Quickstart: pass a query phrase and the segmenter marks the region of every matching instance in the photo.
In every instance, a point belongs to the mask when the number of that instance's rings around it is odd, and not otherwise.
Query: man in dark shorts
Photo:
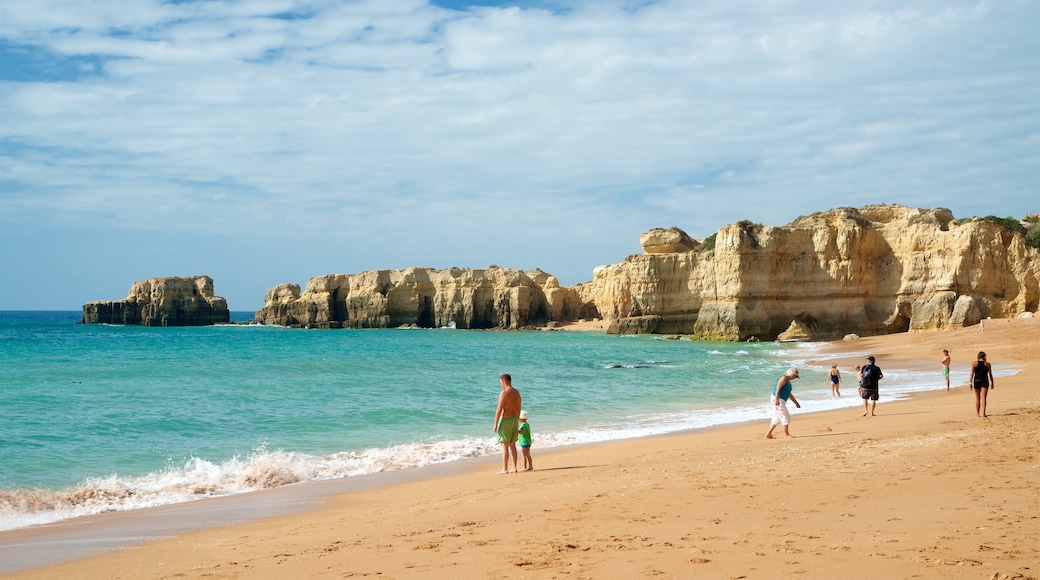
[[[862,386],[860,390],[861,397],[864,401],[864,411],[863,416],[866,417],[869,411],[870,416],[875,416],[874,410],[879,396],[879,380],[883,379],[883,375],[880,368],[875,365],[875,356],[867,356],[868,364],[862,367],[861,371],[862,377]]]

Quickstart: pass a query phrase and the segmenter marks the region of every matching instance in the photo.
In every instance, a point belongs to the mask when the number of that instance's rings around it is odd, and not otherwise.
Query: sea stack
[[[204,275],[191,277],[171,277],[153,278],[135,282],[132,286],[126,299],[114,301],[94,301],[83,305],[82,324],[115,324],[153,326],[204,326],[230,322],[230,313],[225,299],[214,295],[213,279]]]

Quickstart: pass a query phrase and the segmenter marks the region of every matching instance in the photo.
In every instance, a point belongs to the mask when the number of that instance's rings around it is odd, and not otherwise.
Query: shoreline
[[[994,417],[984,420],[967,416],[971,398],[962,385],[912,394],[908,399],[878,403],[878,417],[862,418],[852,409],[792,413],[793,441],[761,439],[766,426],[759,421],[724,425],[626,440],[585,444],[535,452],[536,471],[502,477],[490,475],[498,456],[382,474],[371,487],[297,497],[291,513],[241,522],[214,507],[208,510],[215,528],[176,530],[166,538],[135,531],[105,545],[94,522],[69,527],[69,521],[133,519],[141,511],[104,514],[0,533],[0,554],[11,545],[22,555],[36,536],[47,536],[40,528],[80,527],[79,544],[94,535],[105,555],[65,563],[39,562],[11,577],[166,577],[220,570],[232,578],[294,575],[385,573],[389,577],[456,576],[462,572],[497,570],[550,578],[565,572],[594,577],[629,571],[638,576],[656,569],[668,578],[689,573],[762,577],[766,569],[800,571],[812,577],[828,577],[869,556],[872,571],[907,576],[907,557],[894,555],[872,543],[869,552],[862,551],[863,532],[876,539],[901,528],[900,543],[912,536],[922,547],[909,562],[924,577],[979,577],[1018,570],[1027,578],[1040,572],[1023,563],[1037,559],[1036,498],[1022,495],[1037,467],[1019,457],[1035,456],[1037,399],[1028,386],[1035,381],[1037,339],[1028,339],[1040,326],[1033,320],[992,320],[983,334],[970,329],[869,337],[850,343],[825,343],[811,361],[839,362],[865,349],[875,353],[883,370],[887,361],[918,361],[950,344],[957,363],[967,360],[968,344],[985,340],[991,362],[1014,365],[1019,374],[999,378],[992,394]],[[971,498],[945,478],[977,481],[991,474],[975,467],[993,464],[987,441],[1003,444],[1011,424],[1028,436],[1000,457],[1013,468],[1000,512],[1006,531],[998,534],[960,530],[979,539],[972,550],[943,528],[965,515],[951,507],[948,515],[923,490],[957,504]],[[800,529],[799,517],[762,500],[780,483],[815,506],[807,517],[829,533]],[[941,472],[943,480],[930,487],[881,462],[923,453],[931,463],[912,460],[909,475],[921,467]],[[148,509],[157,512],[271,494],[291,487]],[[976,454],[944,470],[937,465],[952,462],[942,445],[970,443]],[[865,529],[841,525],[861,516],[862,509],[887,513],[891,519],[870,521]],[[997,501],[982,498],[965,510],[982,519]],[[821,551],[813,545],[847,536],[845,546]],[[298,485],[313,489],[327,483],[363,484],[362,477]],[[895,504],[900,512],[926,509],[925,517],[891,516]],[[901,530],[931,520],[928,532]],[[840,470],[822,472],[819,466],[838,462]],[[523,538],[522,529],[539,529],[536,537]],[[501,525],[515,526],[515,533],[498,531]],[[785,536],[809,545],[790,546]],[[713,500],[691,503],[690,495]],[[158,526],[172,518],[159,513]],[[28,542],[9,541],[19,535]]]
[[[0,555],[3,548],[2,534],[45,528],[60,528],[66,523],[97,520],[102,521],[108,513],[130,514],[162,510],[167,507],[205,505],[209,502],[225,500],[229,503],[239,503],[272,515],[280,511],[262,502],[253,503],[248,501],[234,502],[231,498],[250,496],[268,496],[277,494],[280,489],[301,489],[314,485],[335,490],[318,493],[286,493],[293,497],[332,495],[415,480],[443,476],[441,472],[452,469],[452,465],[462,466],[473,462],[498,461],[497,452],[489,455],[465,457],[442,463],[433,463],[416,467],[400,468],[329,479],[314,479],[262,489],[125,509],[118,508],[8,529],[0,529]],[[723,419],[719,422],[666,431],[624,436],[620,438],[559,444],[540,448],[545,452],[578,447],[677,435],[694,434],[710,430],[757,423],[766,416],[754,419],[738,418]],[[905,389],[894,393],[885,394],[891,400],[902,400],[928,390]],[[824,362],[809,359],[800,361],[804,374],[806,366],[815,366],[819,372],[826,366]],[[822,413],[847,409],[847,406],[800,410],[801,413]],[[833,403],[833,399],[810,400],[809,405]],[[920,368],[909,369],[907,364],[894,369],[897,373],[911,370],[919,372]],[[250,521],[260,517],[235,516],[235,520]],[[844,401],[858,401],[858,396],[845,394]],[[210,527],[200,522],[192,524],[192,528]],[[0,573],[4,573],[3,559],[0,557]],[[804,395],[809,384],[804,383],[801,391]],[[426,475],[426,470],[432,470],[438,474]],[[385,483],[369,483],[384,478]],[[818,349],[826,343],[814,343]],[[583,332],[590,328],[572,329]],[[726,410],[725,406],[715,410]]]

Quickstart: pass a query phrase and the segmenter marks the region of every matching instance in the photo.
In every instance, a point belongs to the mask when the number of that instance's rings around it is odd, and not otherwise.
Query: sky
[[[1037,1],[884,0],[849,3],[830,0],[566,0],[526,2],[397,0],[4,0],[0,5],[0,310],[79,310],[87,301],[124,299],[133,282],[153,277],[209,275],[232,311],[259,310],[268,288],[327,274],[413,267],[543,269],[567,285],[591,280],[593,269],[641,252],[639,235],[650,228],[675,226],[700,239],[742,219],[777,227],[820,210],[882,203],[951,208],[956,218],[991,215],[1020,217],[1040,211],[1040,7]]]

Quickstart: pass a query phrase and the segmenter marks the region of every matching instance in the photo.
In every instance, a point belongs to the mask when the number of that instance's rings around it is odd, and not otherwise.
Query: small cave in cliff
[[[423,296],[416,322],[417,326],[424,328],[433,328],[436,326],[435,315],[431,297],[427,296]]]
[[[886,325],[886,330],[890,333],[901,333],[908,332],[910,328],[911,320],[910,318],[902,314],[896,314]]]
[[[552,319],[551,314],[548,309],[548,303],[543,301],[539,303],[535,310],[529,313],[528,324],[538,325],[547,323]]]
[[[602,318],[599,311],[594,302],[588,302],[580,305],[577,310],[576,319],[593,320]]]

